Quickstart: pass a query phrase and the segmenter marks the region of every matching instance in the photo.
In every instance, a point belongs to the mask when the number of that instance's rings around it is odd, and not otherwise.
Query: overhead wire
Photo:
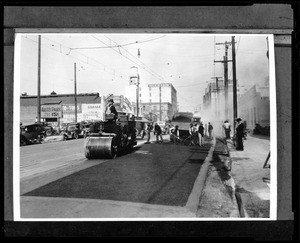
[[[93,64],[88,62],[88,60],[92,60],[102,65],[103,71],[106,71],[106,69],[109,69],[113,71],[109,73],[114,76],[118,76],[119,78],[124,79],[123,76],[127,76],[125,75],[115,71],[115,69],[111,68],[104,64],[93,58],[83,54],[77,51],[74,52],[78,53],[83,56],[87,58],[88,59],[86,60],[83,60],[72,55],[68,53],[66,54],[53,48],[46,46],[48,45],[43,44],[45,47],[52,50],[65,55],[81,62],[85,64],[93,66],[97,68],[99,68],[99,66]],[[68,49],[70,49],[70,47],[65,46],[58,42],[45,37],[41,37],[48,40],[59,44],[61,46],[59,47],[64,47]],[[38,42],[32,39],[27,37],[28,36],[23,36],[23,37],[28,39],[36,43],[38,43]],[[118,75],[115,74],[119,73],[118,74]]]
[[[124,48],[125,47],[120,47],[125,50],[127,54],[128,54],[144,65],[146,67],[153,73],[159,77],[159,79],[165,80],[164,79],[164,78],[155,72],[151,69],[144,63],[138,59]],[[111,42],[112,41],[117,44],[115,41],[106,36],[104,37],[108,38]]]
[[[142,41],[137,41],[125,44],[123,44],[119,45],[119,44],[114,46],[110,46],[94,47],[84,47],[70,48],[71,50],[84,49],[94,49],[109,48],[118,48],[131,45],[135,44],[139,44],[151,41],[165,37],[166,36],[159,36],[161,37],[153,38],[148,40]]]
[[[118,51],[116,51],[113,47],[112,50],[123,56],[125,58],[129,60],[133,63],[144,69],[146,71],[156,78],[160,80],[162,80],[162,78],[161,77],[157,77],[152,73],[149,71],[144,68],[146,67],[141,67],[142,66],[138,63],[132,60],[126,56],[123,55],[120,50]],[[108,46],[109,46],[109,45],[105,43],[105,42],[92,35],[92,37],[99,41],[100,42]]]
[[[146,67],[152,72],[156,75],[158,75],[159,78],[163,79],[163,77],[162,77],[158,74],[157,74],[145,64],[141,61],[138,59],[124,48],[125,47],[120,47],[125,50],[127,54],[128,54],[139,61],[141,63]],[[112,41],[117,44],[115,41],[106,36],[104,37],[108,38],[111,42]]]

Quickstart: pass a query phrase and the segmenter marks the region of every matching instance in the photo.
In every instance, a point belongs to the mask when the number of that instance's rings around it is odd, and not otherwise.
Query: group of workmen
[[[208,130],[208,138],[211,139],[212,137],[212,133],[213,127],[210,123],[210,122],[204,127],[202,122],[199,123],[201,124],[195,123],[191,123],[189,129],[189,137],[187,138],[190,146],[203,146],[203,141],[204,137],[207,133]],[[179,126],[177,125],[170,129],[171,132],[170,137],[171,142],[175,143],[179,143],[183,141],[182,140],[179,135]]]

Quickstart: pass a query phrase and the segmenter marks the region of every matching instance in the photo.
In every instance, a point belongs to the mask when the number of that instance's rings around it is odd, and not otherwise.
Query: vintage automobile
[[[68,123],[66,127],[65,131],[63,135],[63,139],[65,140],[72,139],[78,139],[80,137],[84,137],[80,135],[82,130],[82,127],[80,123],[78,122],[74,122],[72,123]]]
[[[81,136],[85,138],[87,137],[90,131],[90,127],[92,124],[92,122],[88,122],[90,123],[84,123],[83,122],[81,131],[80,136]]]
[[[188,137],[189,136],[189,132],[190,124],[193,123],[193,113],[189,112],[178,112],[174,114],[171,122],[173,127],[177,125],[179,128],[179,137],[182,139],[184,139]]]
[[[67,130],[66,129],[68,123],[62,123],[60,126],[60,132],[63,133]]]
[[[21,126],[20,129],[20,145],[22,146],[35,143],[43,143],[46,136],[46,134],[44,126],[42,124],[36,123],[37,124],[33,124],[25,126]]]

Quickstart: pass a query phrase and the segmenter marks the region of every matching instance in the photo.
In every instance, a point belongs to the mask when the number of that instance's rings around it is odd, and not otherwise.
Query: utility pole
[[[211,78],[216,80],[216,92],[215,107],[215,118],[219,118],[218,119],[220,118],[219,115],[220,112],[219,111],[220,108],[219,103],[219,79],[223,77],[213,77]]]
[[[37,95],[37,123],[40,123],[41,121],[41,35],[39,35],[38,38],[38,72]]]
[[[74,87],[75,103],[75,122],[77,122],[77,93],[76,78],[76,63],[74,63]]]
[[[139,115],[139,90],[140,78],[138,73],[137,75],[137,84],[136,95],[136,99],[137,113],[137,118]]]
[[[236,127],[235,124],[235,120],[237,117],[237,88],[236,71],[236,63],[235,42],[235,38],[236,37],[232,36],[232,63],[233,81],[233,111],[234,117],[233,115],[234,121],[234,132]]]
[[[160,117],[160,121],[162,121],[162,117],[161,104],[161,84],[159,84],[159,107]]]
[[[225,102],[225,114],[226,120],[228,117],[228,62],[230,62],[233,60],[228,60],[228,49],[231,44],[230,42],[225,41],[225,43],[216,43],[216,45],[225,45],[225,56],[223,56],[223,61],[213,61],[215,62],[219,62],[224,63],[224,84]]]

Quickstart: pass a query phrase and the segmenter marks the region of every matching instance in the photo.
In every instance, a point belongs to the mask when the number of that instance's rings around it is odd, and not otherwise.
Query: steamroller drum
[[[117,153],[117,148],[115,140],[116,138],[112,136],[108,137],[86,137],[84,147],[85,145],[85,155],[87,159],[102,159],[107,158],[112,159],[116,157]]]

